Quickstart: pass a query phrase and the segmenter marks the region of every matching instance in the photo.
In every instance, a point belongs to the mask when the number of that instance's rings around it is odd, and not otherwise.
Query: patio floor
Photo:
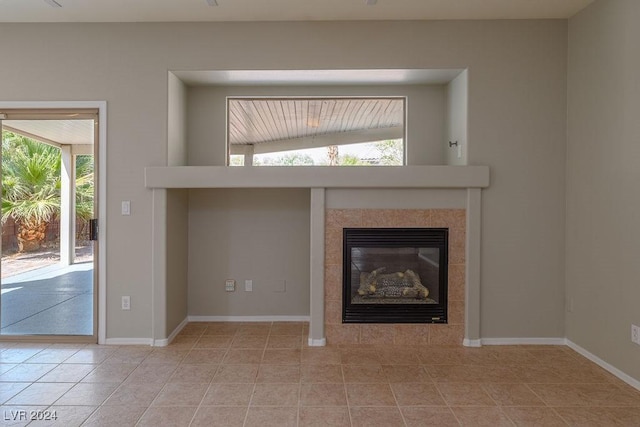
[[[6,335],[93,335],[93,262],[84,262],[66,266],[56,264],[3,278],[1,287],[0,334]]]

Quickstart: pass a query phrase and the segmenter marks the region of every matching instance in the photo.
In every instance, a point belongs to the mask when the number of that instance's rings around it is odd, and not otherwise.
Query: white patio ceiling
[[[239,146],[253,145],[252,153],[264,153],[295,149],[347,144],[402,138],[404,129],[404,98],[279,98],[264,99],[234,98],[229,100],[229,140],[231,154],[240,154],[243,149]]]
[[[94,142],[94,120],[78,119],[76,120],[3,120],[2,123],[3,130],[12,132],[38,140],[38,141],[58,146],[63,145],[92,145]]]

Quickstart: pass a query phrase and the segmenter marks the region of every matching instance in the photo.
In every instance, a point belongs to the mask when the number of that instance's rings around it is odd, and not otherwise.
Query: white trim
[[[107,210],[107,181],[106,177],[107,141],[107,101],[0,101],[0,109],[47,109],[62,108],[71,109],[94,108],[98,109],[99,130],[98,153],[99,160],[98,199],[99,210],[98,214],[99,222],[99,228],[98,245],[99,249],[98,260],[98,344],[108,344],[110,340],[106,339],[106,291],[107,285],[106,264]]]
[[[323,188],[312,188],[310,196],[310,213],[309,217],[310,231],[309,269],[310,275],[310,296],[309,300],[310,306],[309,310],[310,314],[309,327],[309,340],[321,340],[325,338],[325,294],[324,279],[325,267],[324,263],[325,257],[325,223],[326,201],[326,190]]]
[[[107,338],[104,344],[109,345],[146,345],[153,346],[153,339],[149,338]]]
[[[301,322],[299,321],[307,322],[310,320],[310,316],[290,315],[266,315],[262,316],[188,316],[188,321],[191,322]]]
[[[151,294],[151,336],[156,340],[165,340],[167,333],[167,315],[166,262],[167,258],[166,245],[166,218],[167,212],[166,203],[166,190],[154,189],[152,192],[152,245]]]
[[[558,338],[533,338],[483,338],[480,340],[482,345],[566,345],[566,339],[558,337]]]
[[[466,229],[465,256],[466,260],[465,267],[465,319],[464,338],[470,342],[480,340],[481,336],[481,259],[482,251],[481,244],[482,214],[482,193],[480,189],[474,188],[468,188],[466,198]]]
[[[99,101],[95,103],[99,110],[99,122],[98,160],[99,174],[98,182],[99,186],[98,191],[98,245],[99,249],[98,258],[98,344],[106,342],[106,332],[107,316],[106,312],[107,288],[107,260],[106,256],[107,252],[107,146],[107,105],[106,101]]]
[[[326,346],[326,338],[316,339],[309,338],[308,341],[308,346],[311,347],[321,347]]]
[[[481,347],[482,345],[482,340],[480,339],[470,339],[464,338],[463,341],[463,346],[468,347]]]
[[[587,350],[568,339],[565,339],[566,345],[575,351],[591,361],[595,363],[601,367],[636,389],[640,390],[640,381],[639,381],[603,360],[598,357]]]
[[[167,339],[155,340],[153,345],[156,346],[165,346],[171,343],[175,338],[182,330],[187,324],[188,324],[189,320],[187,316],[173,331],[168,337]]]

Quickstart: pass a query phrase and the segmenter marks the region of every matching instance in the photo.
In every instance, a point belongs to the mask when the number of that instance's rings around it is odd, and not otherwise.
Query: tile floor
[[[193,323],[188,325],[171,345],[165,348],[138,346],[89,346],[0,343],[0,420],[4,425],[171,426],[385,426],[602,426],[615,425],[640,426],[640,393],[566,347],[542,346],[484,347],[480,349],[430,346],[346,346],[311,348],[306,346],[306,323],[263,323],[257,324]],[[55,415],[56,420],[23,420],[27,418],[51,418]]]

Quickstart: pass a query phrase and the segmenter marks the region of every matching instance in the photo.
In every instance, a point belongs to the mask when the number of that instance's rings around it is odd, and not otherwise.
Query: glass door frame
[[[93,335],[0,335],[0,341],[60,342],[87,343],[106,344],[106,296],[105,281],[106,227],[106,202],[105,197],[106,191],[105,166],[106,156],[106,102],[102,101],[94,102],[4,102],[0,102],[0,128],[3,120],[30,119],[94,119],[94,142],[93,146],[94,166],[94,216],[98,223],[98,240],[92,242],[93,260]]]

